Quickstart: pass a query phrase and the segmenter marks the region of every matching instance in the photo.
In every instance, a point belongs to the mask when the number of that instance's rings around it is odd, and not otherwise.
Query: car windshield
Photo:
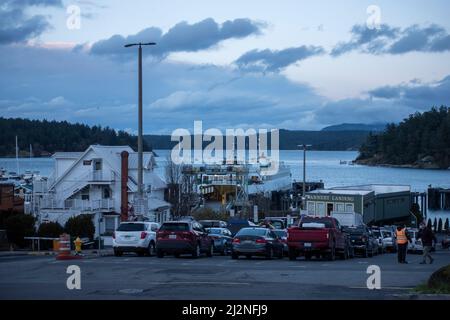
[[[392,237],[392,233],[388,231],[383,231],[383,237]]]
[[[349,233],[352,234],[362,234],[366,231],[365,230],[364,228],[354,227],[344,227],[344,230]]]
[[[118,227],[117,231],[130,231],[128,232],[137,231],[144,231],[145,229],[145,225],[142,223],[123,223]]]
[[[223,234],[223,229],[217,228],[209,228],[208,230],[210,234]]]
[[[372,231],[374,236],[378,237],[382,236],[381,235],[380,231],[377,230],[373,230],[375,231]]]
[[[272,225],[276,228],[283,228],[283,222],[279,221],[270,221],[271,226]]]
[[[301,220],[300,228],[301,226],[302,228],[304,224],[322,224],[326,227],[324,228],[331,228],[333,227],[332,222],[330,219],[316,218],[317,219],[305,218]]]
[[[274,233],[279,237],[286,237],[287,233],[286,231],[282,230],[273,230]]]
[[[161,226],[160,230],[163,231],[189,231],[189,224],[187,223],[165,223]]]
[[[256,229],[244,228],[246,229],[241,229],[237,234],[236,236],[248,236],[246,235],[255,236],[265,236],[267,232],[267,229]]]

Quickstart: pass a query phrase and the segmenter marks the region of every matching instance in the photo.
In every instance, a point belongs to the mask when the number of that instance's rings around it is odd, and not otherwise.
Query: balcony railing
[[[75,210],[84,211],[107,210],[113,210],[115,206],[113,205],[115,204],[114,199],[105,199],[91,200],[71,199],[60,201],[62,200],[57,200],[50,198],[43,198],[40,203],[40,209],[63,210]]]

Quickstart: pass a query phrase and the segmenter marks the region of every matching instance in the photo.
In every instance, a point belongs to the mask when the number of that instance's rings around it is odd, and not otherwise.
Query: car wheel
[[[283,259],[284,255],[283,254],[284,252],[282,251],[284,251],[282,247],[279,251],[278,258],[279,259]]]
[[[136,252],[139,257],[143,257],[145,253],[143,251],[140,251]]]
[[[201,249],[199,244],[197,243],[192,253],[192,257],[194,258],[198,258],[201,254]]]
[[[336,257],[336,249],[334,245],[334,243],[331,248],[331,250],[327,255],[327,260],[330,261],[334,261]]]
[[[247,254],[246,257],[247,259],[251,259],[252,256],[249,254]]]
[[[179,253],[175,253],[174,256],[175,258],[179,258],[180,256],[180,254]]]
[[[368,251],[368,257],[372,258],[374,255],[374,251],[372,247],[370,251]]]
[[[266,254],[266,259],[271,260],[273,258],[274,252],[273,248],[271,246],[268,250],[268,252]]]
[[[148,254],[149,256],[153,256],[155,253],[155,245],[152,241],[149,245],[148,250]]]
[[[164,253],[161,249],[157,249],[157,257],[159,258],[163,258],[164,257]]]
[[[211,257],[213,256],[214,248],[213,244],[210,244],[209,249],[207,252],[207,257]]]
[[[121,257],[122,256],[122,252],[118,250],[114,249],[114,256],[119,257]]]
[[[238,254],[234,252],[232,252],[231,257],[231,258],[236,260],[237,258],[238,260]]]
[[[288,253],[289,260],[293,261],[296,260],[297,256],[297,254],[295,250],[294,249],[290,249],[290,247]]]

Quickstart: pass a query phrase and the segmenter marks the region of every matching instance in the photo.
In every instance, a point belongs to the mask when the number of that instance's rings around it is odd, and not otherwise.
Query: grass
[[[428,282],[423,284],[418,285],[418,286],[412,290],[417,293],[430,294],[450,294],[450,265],[442,268],[432,274]]]

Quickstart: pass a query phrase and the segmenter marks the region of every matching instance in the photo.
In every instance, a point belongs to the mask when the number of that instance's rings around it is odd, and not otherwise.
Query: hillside
[[[344,123],[342,124],[329,126],[322,129],[322,131],[367,131],[378,132],[382,131],[386,128],[386,124],[366,124]]]
[[[18,136],[20,156],[29,156],[29,147],[31,143],[34,156],[46,156],[57,151],[85,151],[90,144],[117,145],[128,145],[137,150],[137,138],[123,131],[117,132],[109,127],[94,126],[90,127],[82,124],[72,124],[65,121],[59,122],[55,121],[2,118],[0,117],[0,157],[15,156],[15,136]],[[144,143],[144,150],[149,150],[148,146]]]
[[[382,165],[423,168],[446,169],[450,167],[450,108],[446,107],[434,108],[427,112],[412,114],[398,125],[392,124],[388,125],[385,132],[378,134],[370,134],[367,138],[366,142],[360,147],[360,155],[357,160],[357,163],[371,165]]]
[[[292,131],[282,129],[280,132],[280,150],[294,150],[298,149],[297,144],[312,144],[311,150],[327,150],[334,151],[357,150],[366,139],[369,132],[365,131],[339,131],[335,132],[319,131]],[[148,144],[153,149],[172,149],[178,142],[172,142],[170,135],[146,135],[144,137]],[[268,139],[269,146],[270,148],[270,139]],[[205,147],[208,143],[204,143]]]

